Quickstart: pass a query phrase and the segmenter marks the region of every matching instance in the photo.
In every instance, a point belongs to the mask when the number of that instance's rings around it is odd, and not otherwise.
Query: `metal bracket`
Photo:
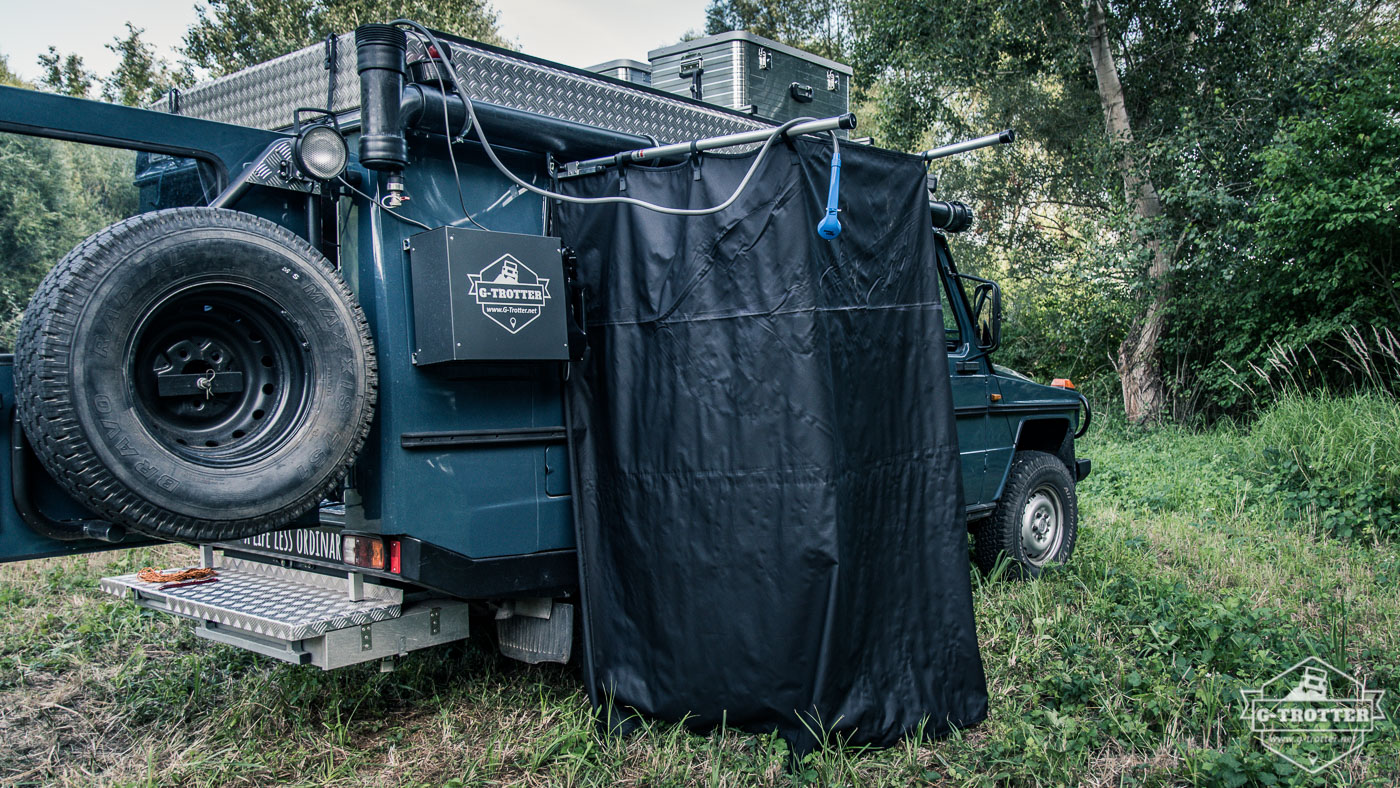
[[[360,626],[360,642],[362,651],[368,651],[373,649],[372,625],[367,623]]]
[[[607,168],[603,165],[596,165],[588,166],[584,165],[580,162],[571,162],[566,164],[556,167],[555,177],[559,179],[564,179],[597,173]]]
[[[440,620],[441,616],[441,608],[435,607],[430,610],[429,618],[430,634],[435,635],[439,634],[441,624]]]

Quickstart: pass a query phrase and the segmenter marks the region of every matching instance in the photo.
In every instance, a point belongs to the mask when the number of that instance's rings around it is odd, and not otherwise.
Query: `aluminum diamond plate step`
[[[295,641],[314,637],[330,631],[398,618],[402,611],[402,591],[364,582],[362,601],[352,601],[347,591],[347,579],[224,557],[217,571],[216,582],[169,587],[176,584],[146,583],[133,574],[101,579],[100,587],[108,593],[132,599],[149,608],[209,622],[268,638]]]

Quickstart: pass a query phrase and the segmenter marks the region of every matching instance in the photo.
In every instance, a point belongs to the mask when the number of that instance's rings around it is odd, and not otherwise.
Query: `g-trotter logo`
[[[1243,715],[1264,747],[1311,774],[1316,774],[1359,749],[1376,721],[1386,719],[1379,703],[1384,690],[1367,690],[1360,681],[1317,657],[1309,657],[1264,683],[1257,690],[1240,690],[1247,706]]]
[[[474,295],[485,316],[513,335],[535,320],[542,313],[549,298],[548,287],[549,279],[538,277],[533,270],[510,254],[505,254],[476,274],[468,274],[472,284],[469,294]]]

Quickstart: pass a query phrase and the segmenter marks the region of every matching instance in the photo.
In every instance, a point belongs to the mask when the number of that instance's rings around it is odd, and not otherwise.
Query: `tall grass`
[[[1283,394],[1254,422],[1241,446],[1244,468],[1259,482],[1266,493],[1277,496],[1290,518],[1309,526],[1325,529],[1339,536],[1400,537],[1400,413],[1400,400],[1378,389],[1342,397],[1292,392]]]
[[[1277,341],[1267,347],[1267,351],[1260,363],[1247,362],[1247,370],[1239,370],[1222,361],[1232,374],[1231,384],[1257,402],[1266,403],[1288,394],[1325,393],[1340,395],[1350,392],[1371,391],[1400,397],[1400,338],[1386,326],[1348,326],[1309,343],[1290,345]]]
[[[1206,519],[1247,514],[1259,522],[1335,537],[1400,540],[1400,400],[1378,389],[1343,395],[1303,392],[1284,391],[1251,422],[1243,425],[1223,423],[1206,432],[1170,425],[1145,431],[1109,414],[1095,420],[1097,441],[1087,441],[1079,448],[1094,459],[1093,489],[1108,494],[1129,507],[1148,513],[1191,512]]]

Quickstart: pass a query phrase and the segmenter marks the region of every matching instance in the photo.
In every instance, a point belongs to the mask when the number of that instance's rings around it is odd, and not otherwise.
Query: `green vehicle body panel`
[[[992,364],[991,353],[966,340],[974,336],[972,314],[945,238],[939,236],[936,261],[945,289],[945,324],[957,333],[948,353],[966,502],[971,518],[991,512],[1000,494],[1016,450],[1057,451],[1079,426],[1080,399],[1075,392],[1038,384]],[[376,224],[358,210],[350,213],[341,252],[345,273],[370,318],[380,350],[381,392],[390,384],[406,387],[394,397],[382,396],[375,429],[360,462],[382,469],[386,478],[402,474],[419,455],[408,456],[398,447],[399,434],[418,429],[451,429],[452,410],[428,405],[449,401],[448,396],[494,396],[503,383],[428,376],[412,369],[406,352],[408,319],[402,250],[406,229],[395,224]],[[212,167],[221,186],[257,159],[268,144],[282,135],[256,129],[0,86],[0,131],[195,157]],[[539,491],[529,490],[530,518],[539,521],[523,541],[492,534],[508,511],[463,512],[458,499],[412,500],[391,483],[366,493],[365,509],[385,518],[399,509],[421,539],[470,556],[495,556],[572,548],[565,447],[509,448],[460,450],[459,477],[484,478],[487,465],[498,469],[503,451],[518,454],[521,478],[540,478]],[[145,544],[150,540],[134,538],[117,545],[88,540],[54,541],[31,531],[16,511],[9,453],[0,457],[0,562]],[[301,197],[270,189],[253,189],[235,207],[274,220],[296,233],[306,232]],[[40,469],[27,486],[40,511],[59,521],[90,517]],[[456,197],[436,199],[428,189],[413,208],[424,222],[440,226],[457,215]],[[539,203],[521,199],[509,218],[513,232],[539,232]],[[512,402],[556,402],[559,382],[541,378],[512,383],[543,392],[507,398]],[[482,162],[466,161],[476,180],[470,185],[485,195],[509,188]],[[3,431],[10,431],[13,404],[13,370],[7,357],[0,360],[0,390],[5,416]],[[529,406],[528,412],[509,412],[512,422],[552,425],[561,419],[554,405]],[[414,165],[421,184],[426,179],[451,177],[445,162],[426,157]],[[437,508],[476,520],[454,524],[449,516],[413,516],[415,507]],[[511,161],[518,171],[526,171],[532,160]],[[385,532],[415,535],[404,527]]]
[[[983,350],[967,339],[974,336],[972,313],[945,238],[940,236],[938,244],[938,264],[945,291],[945,325],[957,325],[957,340],[949,342],[948,365],[952,387],[960,454],[963,468],[964,495],[970,518],[990,513],[1000,497],[1016,450],[1038,450],[1056,454],[1080,426],[1080,398],[1076,392],[1035,382],[1018,373],[992,363],[993,351]],[[1069,466],[1073,464],[1073,456],[1063,456]]]

